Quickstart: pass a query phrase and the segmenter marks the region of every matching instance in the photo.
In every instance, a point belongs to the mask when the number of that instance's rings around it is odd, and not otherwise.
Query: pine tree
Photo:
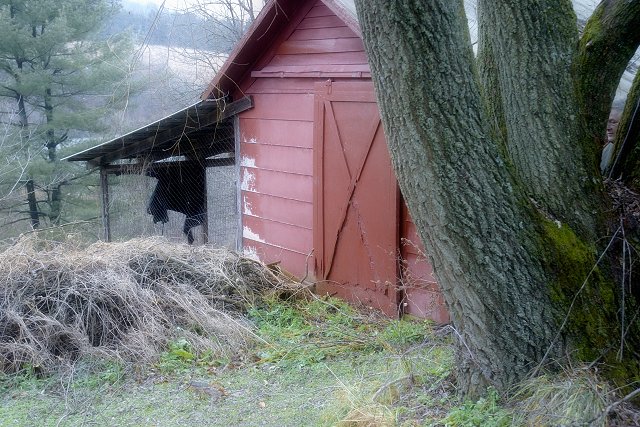
[[[2,110],[0,117],[5,126],[2,148],[14,152],[19,151],[21,161],[6,171],[2,199],[6,214],[5,224],[29,220],[34,228],[42,223],[60,224],[70,212],[63,204],[63,194],[71,195],[76,191],[68,187],[87,173],[60,161],[60,150],[105,129],[107,112],[127,95],[128,57],[132,47],[127,36],[118,36],[100,40],[97,36],[103,23],[118,8],[116,3],[106,0],[0,0],[0,79],[0,103]]]

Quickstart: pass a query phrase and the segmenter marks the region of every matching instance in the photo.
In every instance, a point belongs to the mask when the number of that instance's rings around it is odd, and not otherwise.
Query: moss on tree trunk
[[[463,392],[480,394],[490,384],[502,390],[518,381],[543,362],[560,361],[567,353],[586,361],[614,353],[620,329],[615,317],[620,303],[606,265],[596,267],[603,228],[603,200],[593,146],[586,142],[581,102],[576,95],[574,62],[577,54],[577,30],[569,0],[480,2],[480,68],[473,55],[462,3],[448,0],[391,2],[382,0],[355,0],[393,164],[403,194],[433,264],[459,339],[458,381]]]
[[[640,73],[637,73],[627,97],[627,101],[616,132],[614,142],[615,149],[610,174],[611,178],[616,179],[621,178],[626,184],[631,186],[636,189],[640,189],[640,81]]]

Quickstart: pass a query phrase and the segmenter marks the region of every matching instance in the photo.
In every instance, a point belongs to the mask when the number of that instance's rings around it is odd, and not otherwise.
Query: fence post
[[[104,167],[100,167],[100,180],[102,208],[102,218],[104,237],[105,241],[110,242],[111,240],[110,218],[109,215],[109,195],[108,172]]]

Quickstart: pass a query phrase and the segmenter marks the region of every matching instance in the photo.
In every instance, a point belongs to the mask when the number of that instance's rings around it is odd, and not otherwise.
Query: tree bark
[[[479,85],[462,3],[448,0],[391,2],[382,0],[361,0],[356,3],[391,156],[403,195],[433,263],[455,327],[460,337],[458,382],[461,388],[472,395],[482,393],[489,384],[503,389],[522,378],[552,345],[557,315],[552,308],[546,286],[550,278],[541,262],[532,255],[538,248],[534,218],[527,199],[512,182],[509,170],[502,159],[500,145],[493,139]]]
[[[615,93],[622,74],[640,43],[640,1],[602,0],[586,24],[583,35],[580,40],[577,61],[577,85],[585,118],[585,124],[589,140],[596,150],[601,148],[606,141],[606,127]]]
[[[33,230],[39,228],[40,224],[39,218],[39,214],[35,192],[35,188],[33,180],[29,179],[26,183],[27,198],[31,223]]]
[[[581,140],[579,114],[571,71],[575,58],[575,48],[578,38],[574,12],[570,0],[542,1],[528,0],[480,1],[478,9],[479,39],[479,53],[482,82],[489,97],[487,103],[494,112],[499,111],[500,115],[491,118],[504,129],[507,155],[520,186],[549,216],[568,224],[582,235],[594,240],[598,228],[593,216],[597,209],[597,198],[584,196],[594,194],[593,176],[597,166],[595,148],[575,143]]]
[[[57,151],[58,141],[56,141],[54,128],[50,127],[46,132],[45,143],[47,150],[48,162],[55,162],[57,159]],[[46,122],[48,126],[53,126],[53,108],[51,96],[52,94],[50,88],[46,88],[43,98],[44,102],[44,110],[45,114]]]
[[[53,225],[59,225],[61,219],[62,197],[62,184],[56,184],[54,183],[50,189],[50,210],[49,217]]]
[[[627,100],[614,139],[614,157],[609,176],[613,179],[621,179],[628,185],[632,186],[636,189],[640,189],[640,81],[640,73],[637,73],[635,77],[631,88],[627,96]]]
[[[627,331],[635,336],[637,330],[621,329],[617,316],[621,305],[616,286],[596,253],[602,245],[607,213],[595,148],[584,125],[584,104],[576,88],[581,80],[576,69],[578,41],[575,17],[569,0],[480,1],[480,42],[477,62],[473,55],[462,1],[443,0],[421,1],[355,0],[392,161],[405,200],[432,261],[459,340],[458,382],[462,391],[476,396],[490,384],[503,391],[541,364],[570,353],[582,361],[605,360],[609,365],[634,356],[634,348],[619,357],[610,357]],[[632,361],[625,366],[632,375],[640,374],[640,364]],[[634,8],[638,2],[624,2]]]

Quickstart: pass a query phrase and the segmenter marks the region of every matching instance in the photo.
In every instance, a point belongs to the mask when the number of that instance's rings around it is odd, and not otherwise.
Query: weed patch
[[[457,407],[453,408],[445,418],[437,423],[447,426],[456,427],[474,427],[478,426],[495,427],[508,427],[512,425],[512,414],[502,407],[499,403],[499,397],[495,389],[489,389],[486,396],[475,402],[468,401]]]
[[[250,325],[242,314],[266,293],[281,284],[277,276],[261,264],[224,250],[173,244],[161,238],[137,239],[120,243],[96,243],[84,249],[69,244],[39,240],[36,235],[22,239],[0,254],[0,371],[8,373],[31,369],[47,374],[60,369],[68,369],[82,357],[109,358],[133,364],[152,362],[169,343],[185,338],[195,352],[210,350],[222,356],[230,356],[247,347],[253,339]]]

